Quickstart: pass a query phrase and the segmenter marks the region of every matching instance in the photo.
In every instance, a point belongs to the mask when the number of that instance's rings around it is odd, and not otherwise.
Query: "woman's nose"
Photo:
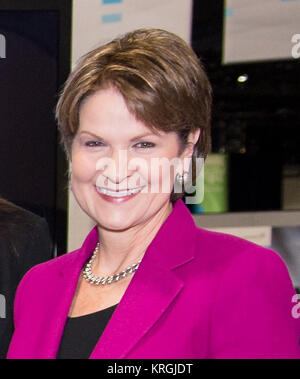
[[[104,185],[112,189],[111,186],[117,187],[122,185],[122,187],[125,186],[123,182],[131,175],[134,170],[129,170],[128,168],[129,164],[128,159],[128,154],[127,150],[115,149],[109,157],[105,157],[105,159],[101,158],[103,162],[97,161],[97,171],[101,172],[102,177],[105,181]]]

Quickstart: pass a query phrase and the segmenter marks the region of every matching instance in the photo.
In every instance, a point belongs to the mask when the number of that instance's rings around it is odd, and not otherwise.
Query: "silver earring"
[[[177,173],[176,178],[176,179],[178,182],[178,183],[182,184],[187,181],[189,174],[187,171],[184,171],[183,174]]]

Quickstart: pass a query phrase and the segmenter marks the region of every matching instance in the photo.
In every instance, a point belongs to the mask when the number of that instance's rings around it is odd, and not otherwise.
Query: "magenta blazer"
[[[292,317],[292,310],[296,304],[292,302],[295,292],[285,264],[277,253],[233,236],[208,231],[197,227],[189,210],[181,199],[175,203],[172,212],[162,226],[149,246],[139,267],[91,355],[90,359],[136,359],[151,358],[156,359],[231,358],[300,358],[299,338],[300,334],[300,318]],[[9,349],[8,358],[34,359],[38,358],[55,359],[58,351],[64,328],[82,267],[93,251],[98,240],[98,234],[96,226],[90,233],[80,249],[35,267],[26,274],[18,288],[15,303],[15,332]]]

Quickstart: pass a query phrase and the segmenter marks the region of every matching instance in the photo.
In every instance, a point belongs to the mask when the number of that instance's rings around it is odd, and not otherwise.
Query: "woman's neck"
[[[121,231],[114,231],[105,229],[98,225],[98,229],[100,245],[99,252],[94,262],[94,274],[101,276],[110,275],[121,271],[141,259],[143,256],[148,246],[154,238],[158,231],[173,209],[172,203],[169,202],[150,218],[143,223]]]

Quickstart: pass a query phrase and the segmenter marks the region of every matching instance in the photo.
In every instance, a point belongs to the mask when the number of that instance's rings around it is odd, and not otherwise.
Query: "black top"
[[[88,359],[91,355],[97,343],[101,336],[113,313],[118,304],[112,306],[98,312],[75,318],[68,318],[65,327],[58,354],[57,355],[57,359]]]
[[[53,257],[52,252],[52,244],[47,223],[44,219],[28,211],[21,209],[16,209],[16,211],[9,213],[4,212],[0,207],[0,295],[1,300],[0,309],[0,359],[5,359],[9,344],[14,330],[13,321],[13,306],[16,289],[20,281],[26,272],[34,266],[45,261],[49,260]]]

